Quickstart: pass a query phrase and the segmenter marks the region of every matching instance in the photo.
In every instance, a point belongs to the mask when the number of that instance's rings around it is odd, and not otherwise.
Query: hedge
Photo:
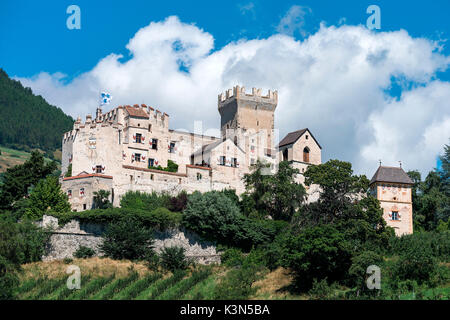
[[[182,216],[180,212],[172,212],[165,208],[158,208],[152,211],[151,212],[137,209],[123,208],[111,208],[107,209],[96,209],[79,212],[59,213],[48,213],[48,215],[58,218],[60,227],[73,219],[77,219],[81,222],[94,223],[101,223],[108,224],[119,220],[127,216],[132,216],[136,218],[146,226],[160,230],[165,230],[171,227],[178,227],[180,224]]]

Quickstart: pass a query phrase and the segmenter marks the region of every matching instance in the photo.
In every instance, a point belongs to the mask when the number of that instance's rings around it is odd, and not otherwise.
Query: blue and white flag
[[[100,105],[102,105],[109,104],[112,98],[112,97],[109,93],[103,92],[101,92],[101,98]]]

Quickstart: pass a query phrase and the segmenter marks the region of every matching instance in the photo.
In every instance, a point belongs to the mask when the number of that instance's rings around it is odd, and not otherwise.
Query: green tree
[[[286,240],[282,260],[285,267],[289,268],[293,274],[295,283],[298,289],[302,291],[311,289],[314,279],[319,280],[327,279],[331,283],[345,278],[350,267],[352,254],[344,235],[332,225],[321,225],[305,228],[300,234],[291,234]]]
[[[300,171],[294,168],[286,161],[280,162],[279,167],[276,173],[272,175],[266,175],[263,170],[267,169],[270,165],[259,161],[254,165],[252,173],[244,175],[244,181],[246,188],[246,193],[244,196],[244,202],[243,209],[246,211],[255,209],[261,217],[269,216],[277,220],[284,220],[289,221],[305,199],[306,192],[302,184],[294,182],[295,176]],[[246,213],[250,215],[251,211]]]
[[[69,212],[71,208],[67,195],[62,191],[57,178],[51,176],[44,179],[40,180],[29,196],[29,207],[24,211],[27,217],[34,220],[39,219],[47,212],[51,212],[62,213]]]
[[[67,177],[71,177],[72,175],[72,164],[71,162],[68,166],[68,168],[64,176]]]
[[[104,241],[100,249],[105,255],[114,259],[127,259],[134,260],[145,259],[152,250],[153,238],[153,230],[146,228],[136,217],[128,216],[120,220],[109,225],[104,235]]]
[[[109,197],[111,192],[106,190],[100,190],[93,193],[94,195],[93,200],[94,208],[97,209],[106,209],[112,207],[111,202],[110,204]]]
[[[11,209],[16,201],[28,195],[29,188],[37,184],[39,180],[51,174],[57,167],[56,162],[45,163],[43,155],[36,151],[33,151],[30,158],[24,164],[15,166],[6,170],[3,179],[3,183],[0,190],[0,209]]]

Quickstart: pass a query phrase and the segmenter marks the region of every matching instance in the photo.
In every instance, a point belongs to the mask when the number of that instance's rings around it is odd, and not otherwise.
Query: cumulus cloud
[[[95,112],[99,91],[106,90],[114,96],[113,105],[143,103],[156,107],[170,115],[171,128],[193,129],[195,120],[203,120],[203,130],[219,127],[220,120],[217,108],[217,94],[237,84],[250,88],[277,89],[279,93],[279,102],[275,115],[276,127],[280,128],[280,138],[290,131],[308,127],[323,146],[323,159],[336,158],[352,162],[357,172],[372,175],[381,159],[385,165],[397,165],[397,160],[402,160],[404,169],[420,169],[424,173],[434,167],[436,157],[450,137],[450,83],[436,79],[436,72],[448,69],[450,58],[439,51],[439,44],[426,39],[413,38],[404,30],[392,32],[372,32],[361,26],[321,26],[316,33],[301,41],[285,34],[277,34],[265,39],[236,41],[214,51],[214,39],[212,35],[194,25],[182,23],[177,17],[170,17],[163,21],[152,23],[138,31],[130,40],[127,46],[131,58],[121,63],[122,56],[113,53],[101,59],[95,67],[67,83],[63,74],[42,73],[30,78],[19,78],[21,82],[74,117]],[[398,97],[389,96],[389,91],[395,83],[407,83]]]

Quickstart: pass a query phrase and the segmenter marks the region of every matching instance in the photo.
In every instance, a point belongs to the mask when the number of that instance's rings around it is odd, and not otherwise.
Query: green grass
[[[175,271],[171,277],[165,279],[157,284],[153,289],[148,297],[149,301],[150,300],[156,299],[161,295],[167,290],[178,282],[182,280],[186,275],[186,271],[182,270],[178,270],[180,271]]]
[[[409,293],[401,295],[400,296],[400,300],[411,300],[420,299],[433,299],[431,300],[442,299],[446,300],[450,299],[450,287],[442,287],[438,288],[433,288],[425,290],[420,293]]]
[[[215,275],[211,275],[208,277],[194,286],[184,295],[182,299],[191,300],[209,300],[213,299],[213,295],[214,289],[216,285],[216,277]]]

